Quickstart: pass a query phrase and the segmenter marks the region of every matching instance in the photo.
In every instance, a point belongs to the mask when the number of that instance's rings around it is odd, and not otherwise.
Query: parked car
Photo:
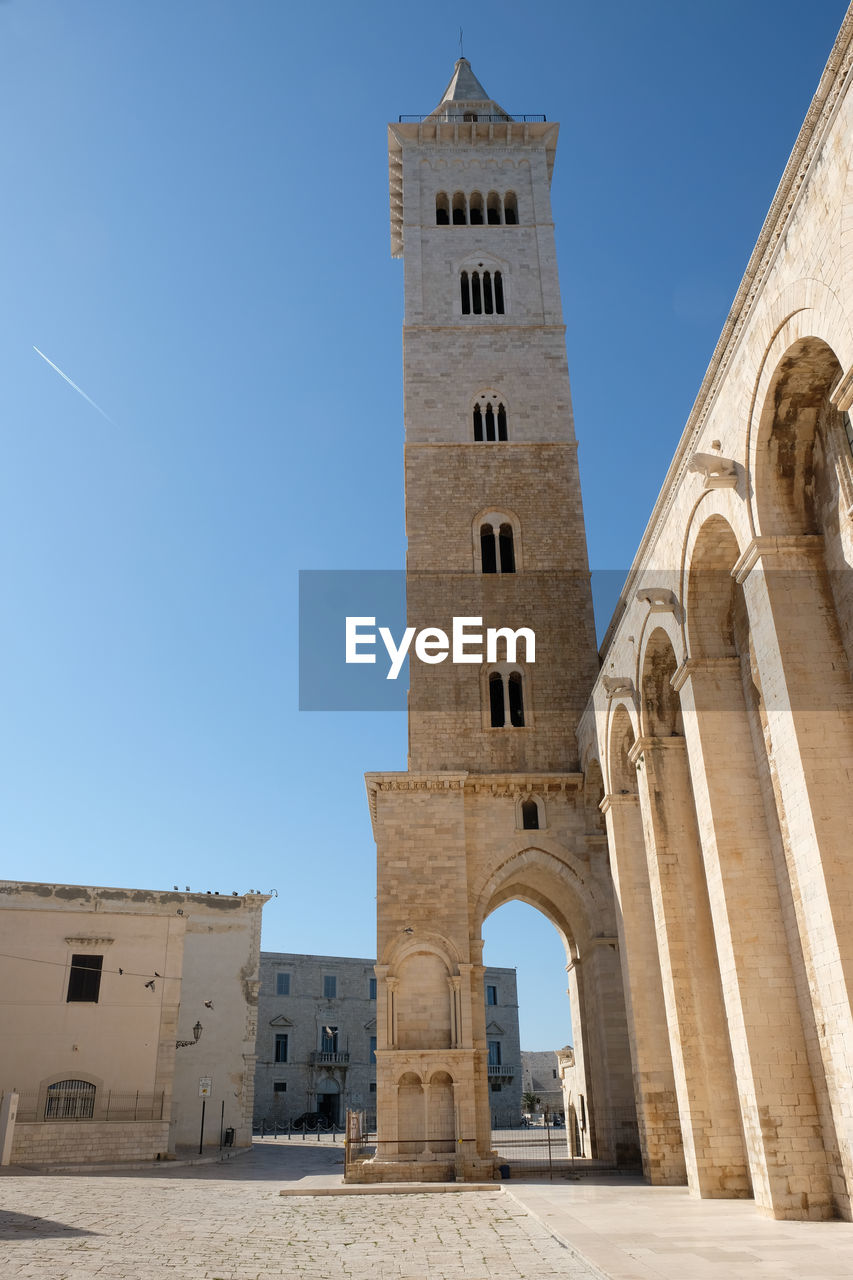
[[[327,1131],[333,1129],[333,1122],[330,1117],[322,1113],[314,1111],[302,1113],[299,1117],[293,1120],[292,1125],[294,1129],[298,1128],[313,1132],[318,1130]]]

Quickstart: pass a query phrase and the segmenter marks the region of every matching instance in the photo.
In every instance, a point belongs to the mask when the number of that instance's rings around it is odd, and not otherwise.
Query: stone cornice
[[[678,445],[648,522],[600,650],[602,660],[609,650],[659,527],[669,512],[689,459],[696,450],[706,419],[728,370],[748,320],[775,259],[777,249],[790,223],[807,176],[831,125],[853,62],[853,10],[848,10],[774,197]]]
[[[686,659],[677,669],[670,680],[670,684],[675,693],[680,691],[692,675],[717,671],[726,671],[740,665],[740,659],[735,655],[712,658],[694,658]]]
[[[433,792],[444,793],[464,790],[467,794],[484,794],[517,798],[535,793],[539,794],[577,792],[583,788],[584,776],[582,772],[552,773],[475,774],[464,772],[446,772],[422,773],[401,771],[392,773],[371,773],[365,775],[371,818],[375,825],[377,808],[377,797],[380,792]]]
[[[810,557],[820,552],[823,546],[823,537],[817,533],[804,535],[767,535],[754,537],[731,569],[731,574],[740,585],[744,582],[752,570],[765,555],[783,556],[804,555]]]
[[[635,806],[638,804],[638,796],[636,792],[628,792],[608,793],[599,804],[600,811],[605,815],[609,812],[611,808],[624,805]]]

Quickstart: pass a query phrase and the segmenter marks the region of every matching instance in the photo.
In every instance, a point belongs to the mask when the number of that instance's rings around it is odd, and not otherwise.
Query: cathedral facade
[[[599,653],[595,641],[549,191],[558,127],[539,118],[509,118],[462,60],[432,115],[388,127],[393,251],[405,264],[404,354],[408,624],[451,631],[454,617],[496,628],[536,630],[536,653],[508,639],[484,660],[411,662],[409,770],[366,778],[378,853],[377,1156],[358,1176],[393,1179],[493,1177],[483,1003],[482,923],[501,903],[518,898],[538,908],[559,930],[566,948],[577,1086],[587,1099],[592,1154],[619,1165],[639,1160],[652,1183],[685,1183],[702,1197],[751,1197],[767,1215],[794,1218],[850,1217],[853,1180],[853,854],[850,842],[853,749],[853,179],[853,17],[847,15],[768,216]]]

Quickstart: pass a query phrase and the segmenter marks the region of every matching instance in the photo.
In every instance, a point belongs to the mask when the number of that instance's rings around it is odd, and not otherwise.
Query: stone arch
[[[543,912],[566,940],[567,950],[571,953],[577,950],[577,936],[582,940],[599,931],[594,922],[607,914],[608,904],[603,902],[595,886],[586,882],[587,869],[583,860],[559,843],[539,837],[535,845],[521,845],[496,858],[486,874],[472,884],[472,923],[479,933],[486,918],[499,906],[516,897]]]
[[[757,526],[762,535],[820,533],[816,471],[821,433],[843,435],[838,413],[830,403],[830,393],[840,378],[842,370],[834,351],[822,340],[803,337],[788,348],[773,370],[761,410],[755,439],[753,477]],[[830,443],[824,441],[824,453]]]
[[[628,795],[635,795],[637,791],[636,770],[628,758],[637,736],[632,719],[624,703],[620,702],[614,706],[610,722],[608,744],[609,754],[608,758],[609,790],[611,794]]]
[[[438,1069],[430,1072],[427,1084],[427,1127],[426,1134],[429,1150],[436,1155],[449,1154],[455,1151],[456,1127],[454,1081],[450,1071]]]
[[[641,698],[641,720],[643,737],[683,737],[684,731],[680,700],[671,683],[679,666],[670,635],[663,627],[657,626],[649,633],[642,656],[642,673],[640,682]]]
[[[396,966],[398,1014],[397,1029],[397,1044],[400,1049],[451,1048],[451,1004],[448,992],[448,980],[451,976],[451,971],[445,958],[428,947],[418,947],[404,956]]]
[[[740,557],[741,549],[731,524],[722,515],[712,514],[694,531],[687,568],[686,611],[686,627],[689,657],[709,659],[731,658],[736,656],[734,630],[735,584],[732,572]]]
[[[714,513],[695,532],[689,564],[686,598],[689,660],[679,678],[697,816],[734,1071],[740,1086],[736,1092],[750,1179],[758,1205],[778,1216],[796,1216],[797,1207],[790,1194],[787,1171],[801,1140],[787,1099],[793,1091],[806,1100],[808,1139],[816,1153],[808,1195],[810,1204],[825,1214],[830,1192],[828,1173],[801,1009],[806,987],[800,950],[790,945],[794,906],[785,869],[782,798],[776,782],[751,625],[753,618],[772,617],[763,581],[750,580],[752,599],[748,602],[743,584],[752,566],[753,543],[743,550],[730,523]],[[807,453],[792,440],[780,441],[784,466],[792,475],[802,475]],[[791,1079],[782,1090],[774,1068],[782,1052],[791,1064]],[[741,909],[743,902],[761,903],[761,910],[745,917]],[[807,372],[802,385],[790,387],[795,399],[810,382]],[[775,991],[773,1002],[765,1001],[769,983]],[[804,519],[808,519],[807,506],[799,507]],[[811,397],[804,390],[803,408]]]
[[[484,574],[483,548],[481,531],[486,526],[490,527],[498,538],[502,526],[508,525],[512,533],[512,547],[514,566],[512,572],[519,573],[523,571],[523,553],[521,520],[514,511],[506,507],[497,508],[492,506],[483,508],[472,518],[472,546],[473,568],[476,574]],[[500,566],[500,549],[496,548],[495,557],[498,568],[489,572],[504,572]]]
[[[604,780],[600,762],[596,754],[589,753],[585,759],[583,766],[584,781],[583,786],[583,805],[586,831],[591,834],[603,834],[604,826],[601,808],[605,793]]]
[[[534,908],[555,927],[565,952],[573,1040],[578,1078],[589,1101],[592,1154],[630,1163],[638,1156],[636,1109],[631,1084],[630,1051],[612,897],[603,902],[588,884],[589,870],[564,847],[553,847],[551,852],[542,847],[524,847],[503,860],[483,884],[473,907],[472,926],[478,936],[487,917],[509,901],[520,901]]]

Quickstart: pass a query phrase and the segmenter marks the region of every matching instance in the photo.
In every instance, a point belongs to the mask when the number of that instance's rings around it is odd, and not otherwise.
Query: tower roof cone
[[[461,56],[455,63],[454,72],[437,108],[432,112],[432,116],[444,115],[450,117],[455,117],[466,110],[508,119],[508,115],[488,94],[475,75],[467,58]]]

